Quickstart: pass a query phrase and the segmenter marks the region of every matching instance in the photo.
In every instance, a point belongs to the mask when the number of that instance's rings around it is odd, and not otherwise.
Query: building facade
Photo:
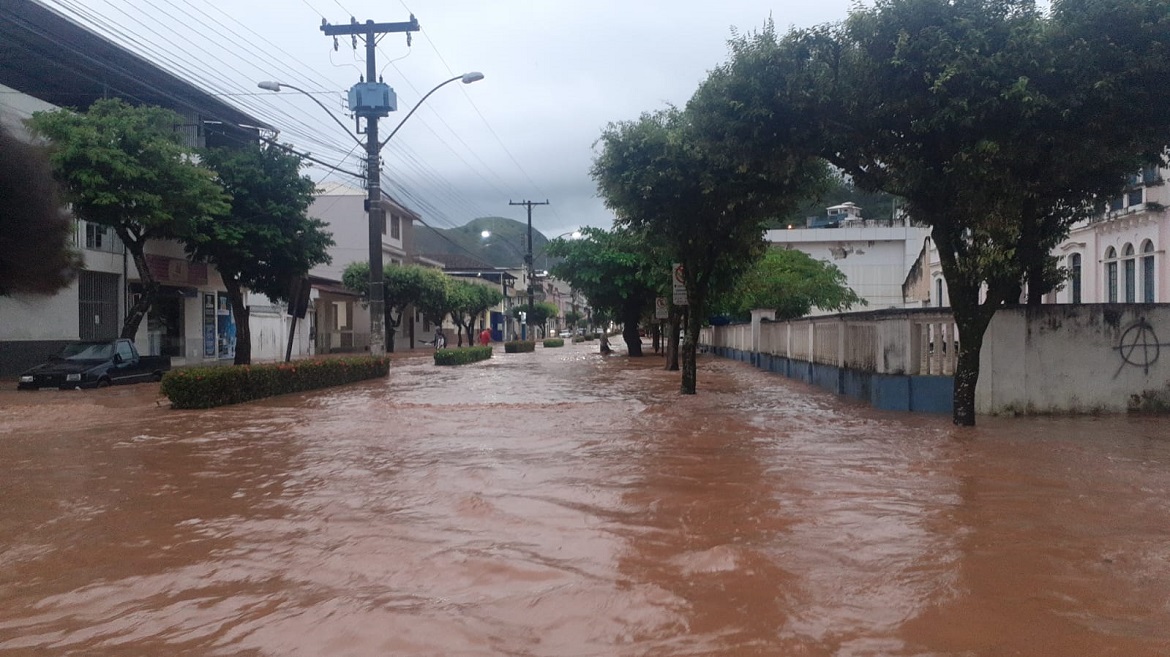
[[[893,220],[876,221],[861,218],[861,208],[851,202],[828,208],[825,218],[811,219],[802,227],[766,231],[765,239],[774,248],[797,249],[816,259],[832,263],[846,276],[848,286],[868,304],[860,310],[875,310],[904,307],[903,284],[919,256],[929,232],[928,228],[913,225],[903,216]],[[833,313],[814,308],[811,316]]]
[[[1170,303],[1170,271],[1167,267],[1165,250],[1170,241],[1170,188],[1165,184],[1170,168],[1151,166],[1130,177],[1124,190],[1108,202],[1101,213],[1073,225],[1068,236],[1051,252],[1069,275],[1062,287],[1043,296],[1043,303],[1093,304],[1104,303]],[[904,284],[904,295],[907,307],[927,306],[949,307],[948,289],[937,251],[929,239]]]
[[[16,135],[29,139],[22,122],[35,112],[69,108],[84,109],[98,99],[114,97],[135,103],[158,105],[179,113],[182,122],[176,126],[191,147],[213,146],[253,139],[269,127],[247,114],[35,2],[0,4],[0,102],[0,121]],[[118,336],[125,313],[139,291],[139,271],[112,230],[80,219],[76,221],[75,246],[84,258],[84,269],[74,284],[52,296],[18,295],[0,298],[0,375],[11,376],[57,351],[66,342],[81,339],[104,339]],[[161,296],[134,338],[143,354],[171,356],[175,365],[228,361],[234,357],[235,326],[221,280],[213,267],[187,259],[179,243],[157,241],[147,244],[146,258],[151,271],[162,286]],[[262,343],[252,351],[258,359],[281,352],[287,339],[287,318],[262,310],[256,314]],[[303,346],[307,341],[307,329],[293,339]],[[259,305],[271,309],[275,305],[267,301]]]
[[[314,290],[313,296],[314,322],[312,330],[313,342],[318,353],[340,353],[366,351],[369,344],[369,312],[359,295],[342,284],[343,272],[354,262],[368,262],[370,253],[369,216],[366,207],[368,196],[366,190],[350,185],[335,182],[324,185],[309,208],[309,216],[326,222],[336,244],[329,251],[332,259],[330,263],[316,266],[309,272]],[[386,265],[420,264],[426,266],[441,267],[440,263],[415,256],[413,246],[414,223],[420,216],[387,196],[384,200],[386,209],[381,227],[383,260]],[[394,334],[395,349],[416,347],[420,341],[429,340],[433,330],[428,321],[410,308]]]

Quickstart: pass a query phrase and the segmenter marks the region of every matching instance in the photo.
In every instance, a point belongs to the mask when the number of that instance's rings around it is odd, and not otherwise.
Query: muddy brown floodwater
[[[440,370],[423,357],[397,360],[386,380],[207,411],[175,411],[157,405],[155,384],[80,392],[0,393],[0,655],[540,656],[729,655],[823,656],[1165,656],[1170,652],[1170,434],[1164,420],[1147,418],[982,419],[977,429],[955,429],[945,417],[880,412],[731,361],[702,358],[698,396],[678,396],[678,374],[663,372],[658,359],[604,358],[581,345],[496,357],[486,363]]]

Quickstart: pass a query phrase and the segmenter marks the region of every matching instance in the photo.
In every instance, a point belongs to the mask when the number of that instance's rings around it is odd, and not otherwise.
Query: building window
[[[109,227],[89,222],[85,222],[85,249],[114,253],[120,252],[119,242],[113,232]]]
[[[387,230],[386,214],[383,211],[380,215],[379,219],[381,227],[381,234],[386,236]]]
[[[353,304],[349,302],[334,302],[333,329],[337,331],[348,330],[352,330],[353,320]]]
[[[1082,303],[1082,258],[1080,254],[1072,254],[1069,258],[1071,303]]]
[[[1116,252],[1113,247],[1109,247],[1105,254],[1105,269],[1107,298],[1107,302],[1115,304],[1118,300],[1118,266]]]
[[[390,227],[391,233],[390,235],[392,239],[401,239],[401,230],[400,226],[401,218],[398,214],[392,214]]]
[[[1134,256],[1134,247],[1130,244],[1126,244],[1123,251],[1124,258],[1123,261],[1125,284],[1125,303],[1136,303],[1136,262]]]
[[[936,306],[941,307],[944,305],[943,300],[943,278],[938,278],[935,285],[936,297]]]
[[[1154,246],[1150,240],[1146,240],[1142,247],[1142,267],[1143,289],[1142,299],[1146,303],[1154,303],[1156,298]]]
[[[1127,193],[1127,206],[1130,207],[1138,206],[1142,204],[1144,200],[1144,188],[1138,188]]]

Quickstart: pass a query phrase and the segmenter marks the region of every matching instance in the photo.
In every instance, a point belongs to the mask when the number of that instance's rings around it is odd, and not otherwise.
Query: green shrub
[[[434,352],[434,361],[435,365],[460,365],[489,359],[492,355],[492,348],[489,346],[472,346],[450,349],[442,349]]]
[[[563,338],[549,338],[543,340],[543,346],[547,348],[563,347],[565,343]]]
[[[386,377],[389,369],[389,358],[362,357],[303,360],[287,363],[234,366],[193,367],[169,371],[163,378],[160,392],[171,400],[172,408],[186,409],[215,407],[289,393],[340,385],[373,378]]]
[[[504,344],[505,349],[505,353],[518,353],[535,352],[535,341],[529,341],[519,340],[517,341],[509,341]]]

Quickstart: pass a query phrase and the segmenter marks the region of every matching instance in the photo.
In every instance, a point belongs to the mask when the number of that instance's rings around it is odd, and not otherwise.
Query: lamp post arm
[[[464,75],[459,75],[451,78],[440,83],[429,91],[414,105],[410,111],[378,146],[379,150],[384,147],[429,96],[445,85],[455,81],[463,79]]]
[[[279,82],[261,82],[258,86],[263,89],[274,91],[279,91],[283,86],[299,92],[307,97],[319,106],[336,123],[341,127],[343,131],[355,141],[359,146],[365,147],[365,144],[356,137],[344,123],[333,114],[327,107],[311,94],[305,90],[296,86],[290,84]]]

